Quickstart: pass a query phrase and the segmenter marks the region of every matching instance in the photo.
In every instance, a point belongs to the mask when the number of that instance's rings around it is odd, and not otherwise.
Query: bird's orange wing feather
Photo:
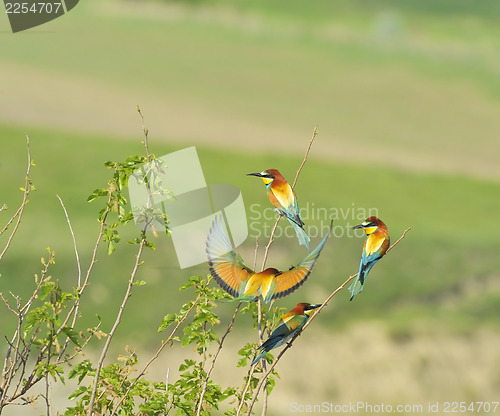
[[[388,250],[390,239],[389,241],[388,235],[384,235],[383,233],[377,233],[369,235],[365,242],[364,246],[364,250],[367,256],[369,256],[376,252],[380,250],[379,254],[382,255]]]
[[[213,223],[207,238],[206,249],[211,274],[216,281],[226,292],[235,297],[239,296],[244,290],[247,282],[254,272],[246,266],[241,258],[233,249],[229,241],[226,229],[221,216],[217,216]]]
[[[289,184],[285,182],[284,184],[280,184],[272,187],[270,189],[272,196],[273,197],[269,196],[269,198],[273,204],[276,206],[271,199],[272,197],[283,207],[289,209],[295,206],[295,196]]]
[[[301,285],[305,283],[311,271],[311,270],[305,267],[296,266],[288,271],[282,273],[275,278],[275,282],[274,293],[271,299],[277,299],[288,295],[298,289]]]
[[[232,296],[237,297],[243,293],[245,285],[241,286],[254,274],[251,270],[245,267],[241,267],[235,264],[231,261],[226,262],[212,263],[209,262],[211,274],[220,286]]]

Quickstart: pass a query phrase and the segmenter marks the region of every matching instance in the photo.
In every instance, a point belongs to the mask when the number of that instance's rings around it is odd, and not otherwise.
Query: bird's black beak
[[[249,176],[254,176],[260,177],[264,176],[260,173],[250,173],[246,175]]]
[[[358,224],[360,225],[357,225],[351,228],[353,229],[357,229],[364,228],[363,224]]]
[[[311,305],[306,308],[308,310],[313,310],[318,308],[322,306],[322,304],[313,304],[315,305]]]

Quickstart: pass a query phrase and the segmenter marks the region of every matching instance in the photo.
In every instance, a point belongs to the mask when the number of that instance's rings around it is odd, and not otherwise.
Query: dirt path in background
[[[148,91],[114,88],[88,80],[57,76],[39,71],[4,64],[0,68],[0,79],[9,80],[0,87],[0,122],[25,126],[35,126],[88,133],[103,133],[135,139],[141,135],[140,124],[136,111],[136,105],[140,104],[150,130],[156,139],[162,138],[177,141],[182,145],[201,145],[245,149],[257,152],[262,148],[267,153],[277,151],[302,155],[313,130],[314,126],[304,126],[300,131],[278,123],[271,125],[254,120],[230,117],[186,98],[168,97]],[[334,131],[328,131],[319,126],[320,132],[311,156],[327,160],[364,161],[366,155],[365,150],[369,149],[370,160],[380,164],[396,166],[407,170],[470,175],[474,177],[499,179],[500,175],[500,165],[494,152],[490,149],[478,149],[474,142],[457,150],[450,141],[449,152],[422,147],[417,143],[409,143],[405,151],[394,149],[389,145],[365,143],[370,138],[337,137]]]

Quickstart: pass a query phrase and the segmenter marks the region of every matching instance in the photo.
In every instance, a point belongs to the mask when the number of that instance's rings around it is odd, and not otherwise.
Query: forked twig
[[[11,233],[3,250],[0,254],[0,260],[2,259],[9,247],[20,224],[24,210],[24,209],[28,202],[28,196],[32,189],[31,181],[29,178],[31,167],[33,164],[31,159],[30,146],[30,142],[29,135],[26,135],[27,143],[27,155],[28,159],[27,164],[27,168],[25,176],[25,183],[23,193],[23,199],[21,204],[14,215],[11,218],[0,233],[0,235],[5,231],[15,219],[17,216],[17,220]],[[6,206],[4,205],[2,209]]]

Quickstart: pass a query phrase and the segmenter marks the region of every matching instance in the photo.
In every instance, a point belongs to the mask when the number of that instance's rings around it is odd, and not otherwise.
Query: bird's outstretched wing
[[[320,254],[323,247],[331,232],[333,221],[327,234],[316,248],[298,264],[287,271],[283,272],[275,278],[275,286],[271,300],[284,297],[298,289],[306,281],[309,276],[316,261]]]
[[[207,238],[206,249],[211,274],[216,281],[226,292],[235,297],[239,296],[244,291],[245,283],[254,273],[252,270],[245,266],[241,257],[233,249],[230,242],[222,216],[218,214],[213,222]]]

